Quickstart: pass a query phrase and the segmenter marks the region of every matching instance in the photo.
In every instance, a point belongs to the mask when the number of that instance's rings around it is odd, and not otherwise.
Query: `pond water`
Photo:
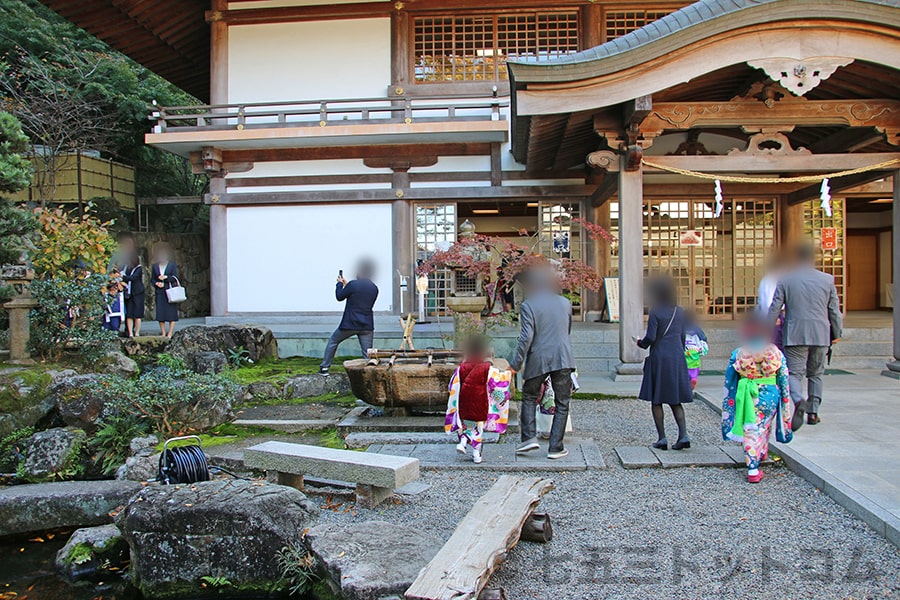
[[[141,595],[125,581],[124,573],[118,574],[111,573],[108,580],[94,583],[84,583],[74,586],[69,584],[58,576],[55,569],[55,555],[65,544],[73,530],[59,530],[22,537],[16,536],[0,538],[0,600],[141,600]],[[226,599],[238,597],[223,593],[215,597]],[[309,596],[293,596],[297,600],[310,600]],[[192,600],[183,596],[182,600]]]
[[[24,537],[0,537],[0,600],[136,600],[140,596],[127,587],[121,575],[114,575],[110,580],[87,585],[71,586],[57,576],[55,568],[55,556],[71,535],[72,530],[47,532]]]

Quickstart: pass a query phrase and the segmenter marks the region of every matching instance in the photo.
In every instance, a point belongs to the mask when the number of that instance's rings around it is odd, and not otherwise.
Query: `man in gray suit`
[[[533,271],[527,275],[525,281],[528,298],[520,306],[520,333],[514,358],[509,363],[514,375],[521,369],[524,381],[522,388],[522,404],[519,416],[522,442],[515,452],[524,453],[538,449],[536,426],[536,405],[543,383],[549,374],[555,397],[555,411],[551,427],[548,458],[557,459],[568,455],[563,442],[568,415],[572,388],[571,374],[575,366],[570,339],[571,321],[571,303],[559,294],[557,277],[554,271],[547,269]]]
[[[818,412],[822,397],[822,377],[824,373],[826,356],[830,345],[837,342],[842,334],[842,316],[833,277],[814,268],[815,249],[809,244],[798,246],[795,256],[796,263],[793,269],[784,275],[778,283],[773,299],[768,311],[768,318],[775,323],[783,305],[785,310],[784,343],[789,372],[790,392],[796,410],[791,424],[796,431],[802,425],[804,410],[807,414],[807,424],[814,425],[819,422]],[[808,392],[804,398],[804,378],[807,378]]]

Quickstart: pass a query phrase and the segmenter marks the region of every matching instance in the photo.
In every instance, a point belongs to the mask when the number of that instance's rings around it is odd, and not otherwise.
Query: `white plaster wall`
[[[228,307],[229,312],[298,312],[342,311],[344,305],[334,298],[334,285],[339,270],[343,268],[345,277],[352,278],[356,264],[364,257],[373,259],[379,267],[375,281],[380,291],[375,311],[390,311],[392,302],[392,225],[390,204],[358,204],[354,205],[263,206],[229,207],[227,213]]]
[[[323,99],[384,97],[390,82],[390,20],[386,18],[234,26],[229,29],[229,103],[267,102]]]

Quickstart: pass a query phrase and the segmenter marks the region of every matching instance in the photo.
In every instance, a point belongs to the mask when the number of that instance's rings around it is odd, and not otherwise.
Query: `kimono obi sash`
[[[756,411],[756,400],[759,395],[759,385],[777,385],[775,376],[753,378],[741,377],[738,382],[735,398],[735,418],[731,433],[736,436],[743,436],[745,424],[756,424],[757,420]]]

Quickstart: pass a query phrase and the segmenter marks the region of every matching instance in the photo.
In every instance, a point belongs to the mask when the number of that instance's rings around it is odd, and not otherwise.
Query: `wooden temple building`
[[[415,0],[324,3],[313,0],[41,0],[53,9],[198,97],[197,106],[156,108],[146,142],[190,159],[196,171],[210,175],[212,315],[314,313],[339,309],[326,291],[339,269],[350,270],[359,255],[374,257],[380,265],[378,310],[397,313],[413,306],[414,285],[402,287],[420,259],[453,239],[466,218],[482,233],[513,236],[521,229],[541,234],[540,252],[581,257],[619,284],[621,373],[634,369],[643,357],[627,340],[643,328],[642,280],[647,273],[666,270],[678,280],[684,303],[712,318],[730,319],[752,305],[770,252],[806,238],[821,244],[821,267],[834,274],[846,311],[891,309],[900,281],[895,231],[900,225],[900,120],[900,6],[893,0],[702,0],[697,2],[582,0]],[[612,244],[590,241],[575,221],[578,217],[606,226],[618,239]],[[587,320],[598,318],[606,295],[583,295],[580,310]],[[429,309],[439,313],[450,282],[434,276]],[[894,358],[900,358],[900,324],[895,313]],[[826,176],[831,210],[821,201]]]

